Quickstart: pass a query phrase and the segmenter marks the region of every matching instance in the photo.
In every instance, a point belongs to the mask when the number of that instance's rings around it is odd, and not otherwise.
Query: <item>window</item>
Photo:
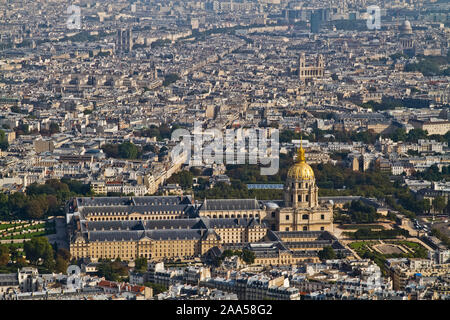
[[[276,213],[274,212],[272,212],[272,218],[275,218]]]
[[[307,225],[306,227],[305,225],[303,228],[303,231],[307,231],[308,229]]]
[[[323,220],[325,219],[325,215],[323,213],[321,216],[322,221]]]
[[[289,220],[289,215],[286,215],[286,220]]]
[[[309,218],[308,214],[304,214],[303,216],[302,214],[302,219],[304,220],[308,220]]]
[[[289,231],[289,227],[287,227],[286,226],[285,231]]]
[[[309,195],[306,195],[305,197],[305,201],[308,202],[309,200]]]
[[[320,230],[323,231],[324,231],[324,227],[321,227]]]

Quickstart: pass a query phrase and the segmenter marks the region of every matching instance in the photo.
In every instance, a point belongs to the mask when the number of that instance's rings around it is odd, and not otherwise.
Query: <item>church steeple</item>
[[[305,149],[304,151],[302,144],[303,146],[302,134],[301,136],[301,140],[300,147],[297,151],[297,161],[295,162],[299,163],[306,162],[305,159]]]

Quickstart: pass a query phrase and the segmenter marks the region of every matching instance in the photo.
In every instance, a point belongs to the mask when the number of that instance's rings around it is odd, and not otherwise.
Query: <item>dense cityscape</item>
[[[446,0],[123,0],[0,0],[0,300],[289,300],[450,300],[450,3]]]

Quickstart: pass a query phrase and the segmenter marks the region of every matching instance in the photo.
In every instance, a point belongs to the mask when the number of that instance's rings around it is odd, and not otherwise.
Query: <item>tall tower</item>
[[[299,60],[299,69],[298,67],[299,73],[299,78],[302,79],[304,74],[304,72],[306,65],[306,57],[304,52],[303,51],[300,55]]]
[[[119,29],[118,31],[117,29],[116,42],[116,51],[119,52],[123,52],[128,53],[132,51],[133,45],[132,30],[130,29]]]
[[[315,33],[316,34],[320,33],[321,29],[322,19],[322,13],[319,11],[315,11],[311,13],[310,23],[311,27],[311,33]]]
[[[316,61],[317,75],[319,77],[323,77],[324,75],[324,58],[322,54],[319,54]]]

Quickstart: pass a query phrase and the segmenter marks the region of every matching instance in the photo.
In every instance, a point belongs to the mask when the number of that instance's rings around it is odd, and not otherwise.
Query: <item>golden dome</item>
[[[305,152],[301,145],[298,151],[297,159],[295,164],[288,170],[287,177],[296,180],[310,180],[314,179],[314,172],[312,168],[306,163],[305,158]]]

